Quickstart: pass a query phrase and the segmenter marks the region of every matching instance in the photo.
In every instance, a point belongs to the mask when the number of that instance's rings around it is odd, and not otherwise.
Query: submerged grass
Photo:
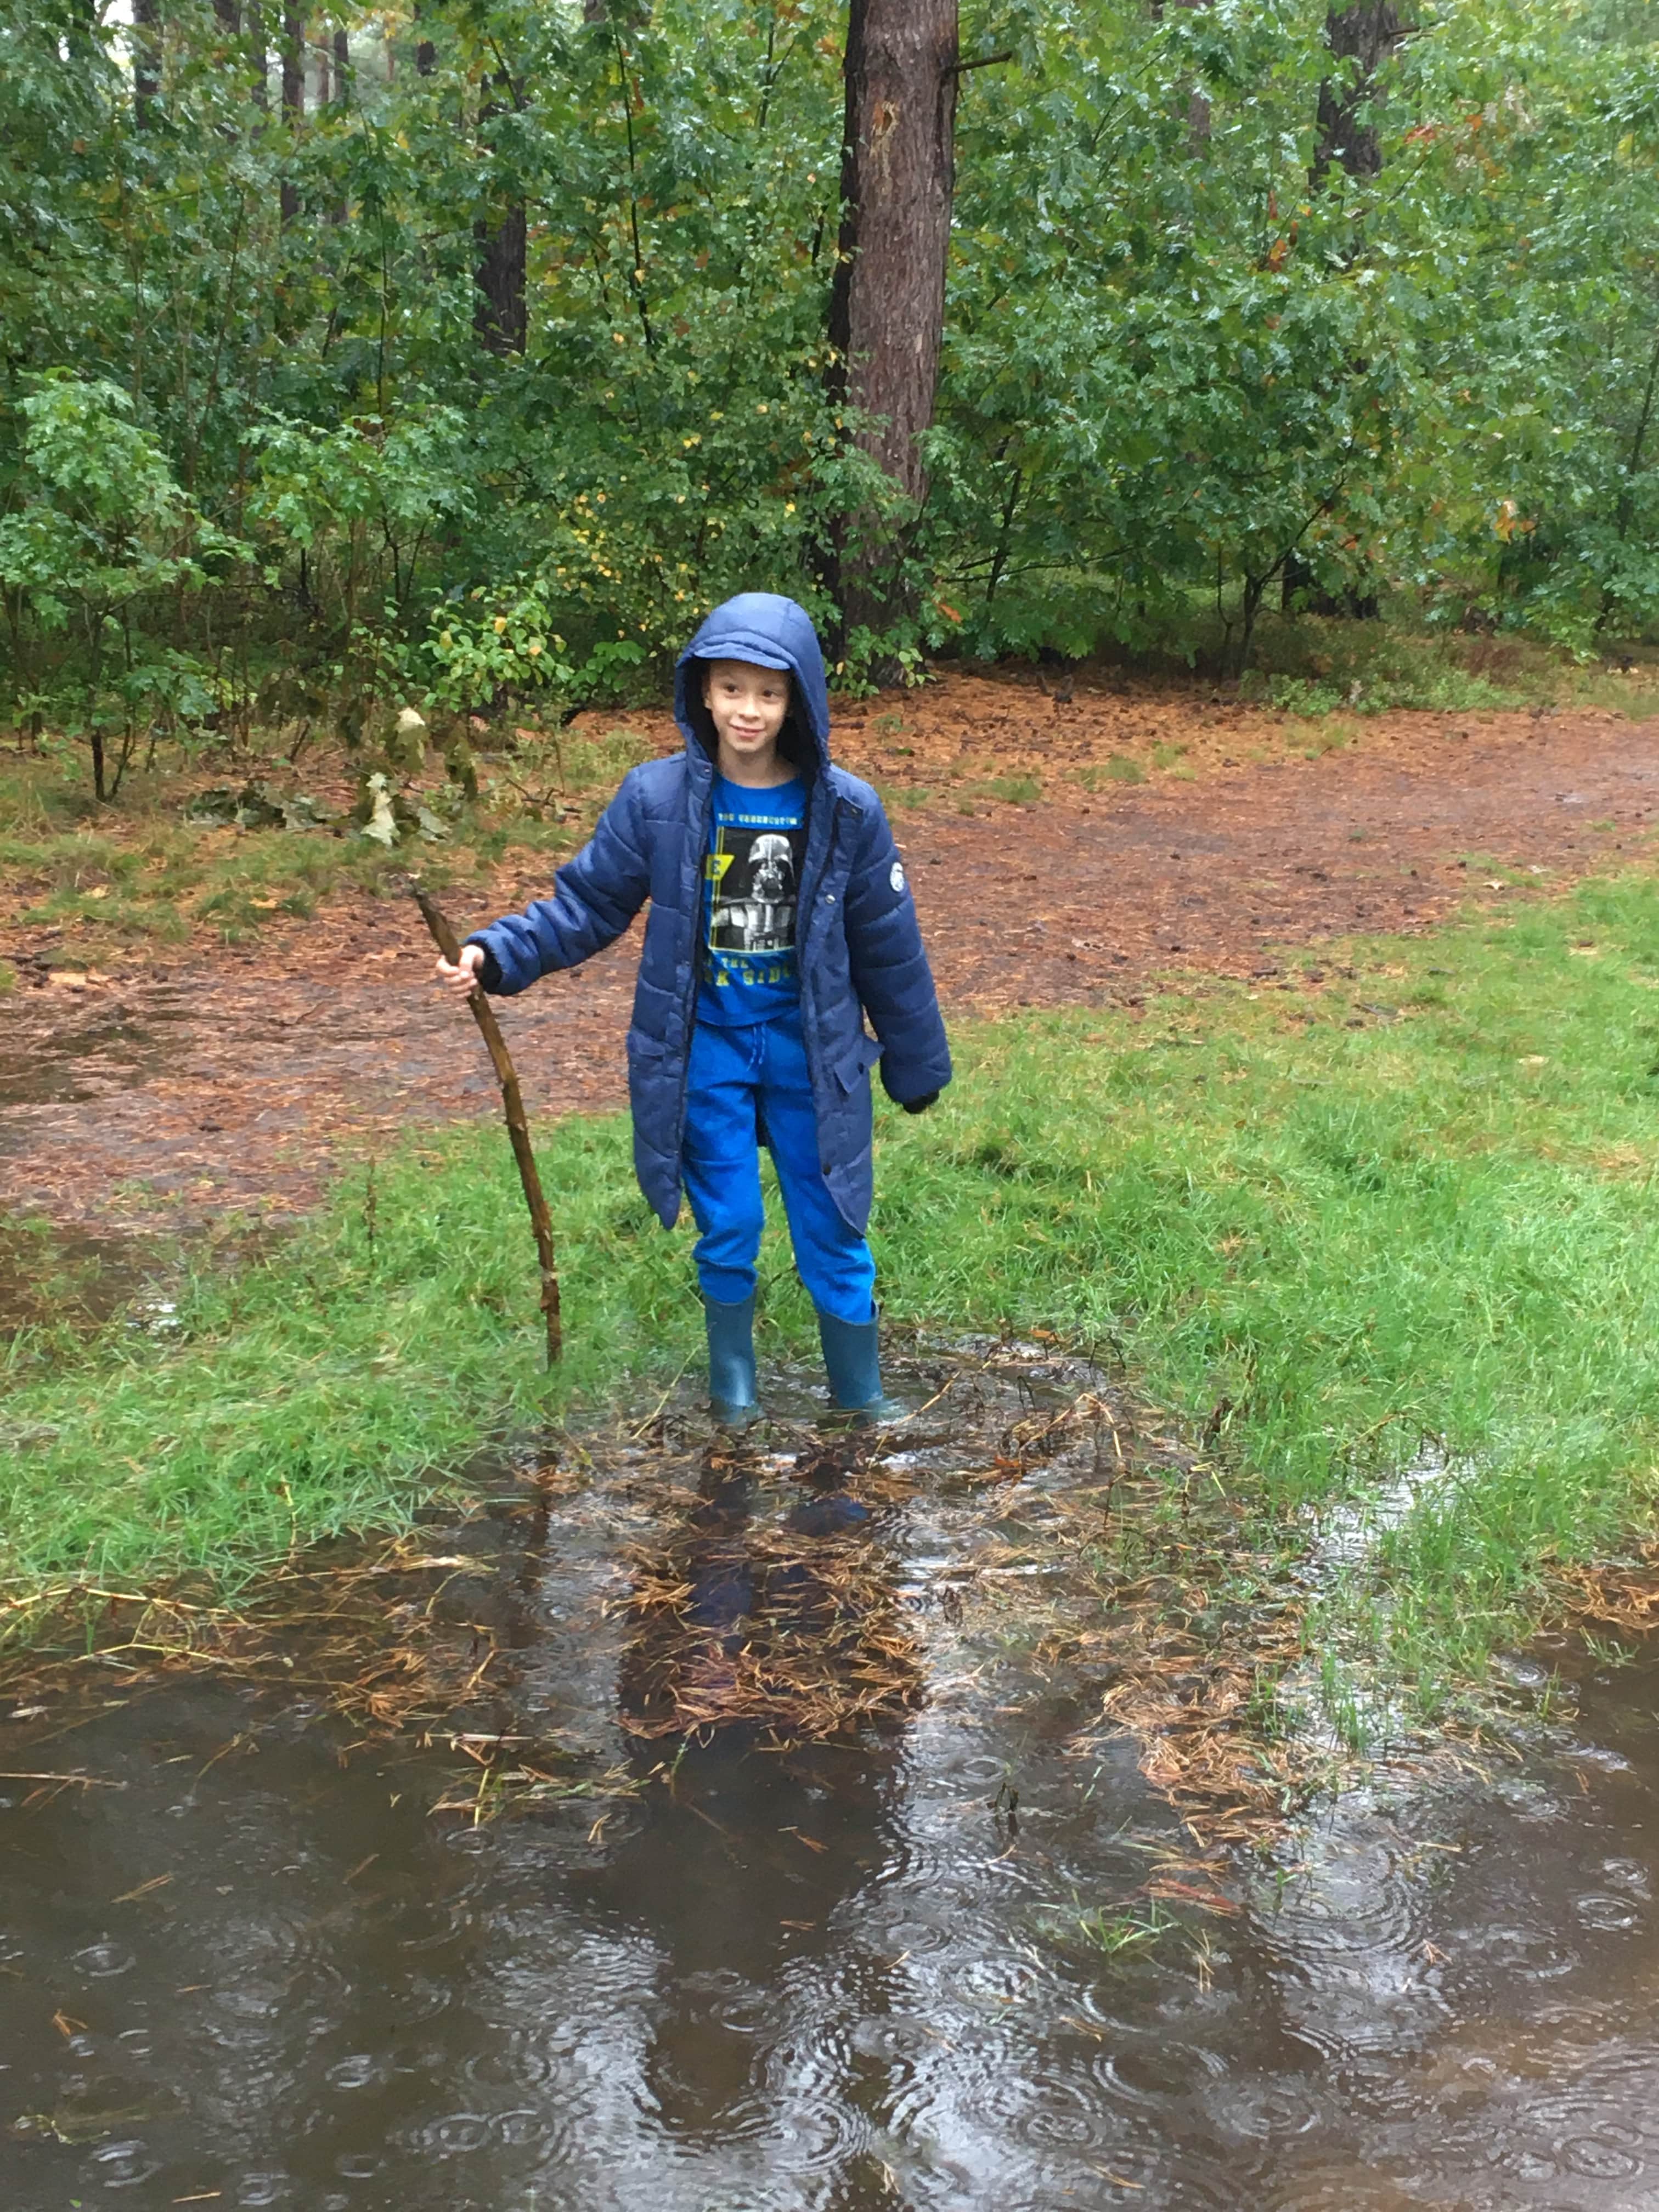
[[[1215,986],[1152,1001],[1143,1019],[1109,1010],[1028,1017],[962,1033],[959,1081],[927,1118],[882,1117],[877,1243],[890,1316],[954,1327],[1042,1327],[1118,1351],[1149,1392],[1203,1428],[1270,1522],[1290,1523],[1433,1447],[1456,1474],[1424,1488],[1382,1552],[1393,1662],[1429,1699],[1523,1626],[1560,1565],[1603,1554],[1650,1518],[1659,1428],[1659,1241],[1653,1237],[1653,1120],[1659,1100],[1659,886],[1634,875],[1423,939],[1361,945],[1255,989]],[[643,1415],[700,1346],[687,1234],[662,1236],[632,1187],[623,1121],[567,1121],[539,1146],[560,1240],[569,1357],[553,1378],[540,1370],[533,1270],[505,1141],[487,1125],[412,1136],[393,1162],[346,1171],[325,1212],[258,1264],[187,1285],[167,1343],[118,1326],[68,1349],[20,1336],[0,1425],[0,1573],[13,1600],[77,1579],[107,1587],[199,1567],[222,1581],[316,1534],[392,1521],[494,1432],[623,1396]],[[775,1233],[763,1260],[770,1341],[805,1346],[811,1318]]]

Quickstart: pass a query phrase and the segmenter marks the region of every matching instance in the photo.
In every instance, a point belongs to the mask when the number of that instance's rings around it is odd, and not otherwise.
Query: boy
[[[870,1068],[879,1059],[887,1092],[909,1112],[925,1111],[951,1077],[949,1050],[906,877],[876,793],[830,762],[828,698],[819,643],[804,609],[780,595],[745,592],[719,607],[702,625],[676,668],[676,713],[686,750],[630,772],[582,852],[557,872],[554,896],[476,933],[438,973],[454,988],[513,994],[550,971],[574,966],[615,940],[650,899],[628,1049],[636,1171],[642,1191],[666,1227],[677,1221],[683,1184],[701,1233],[695,1250],[707,1323],[712,1411],[720,1425],[744,1428],[758,1416],[753,1335],[756,1267],[763,1220],[757,1144],[766,1142],[778,1172],[798,1267],[815,1305],[833,1405],[861,1425],[891,1417],[879,1376],[872,1260],[865,1235],[872,1195]]]

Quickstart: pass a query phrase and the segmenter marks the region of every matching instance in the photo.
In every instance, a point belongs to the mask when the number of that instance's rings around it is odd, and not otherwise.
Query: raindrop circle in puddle
[[[93,2153],[87,2162],[94,2185],[106,2190],[119,2190],[142,2185],[161,2170],[161,2161],[152,2157],[142,2140],[134,2139],[106,2144]]]
[[[1225,2077],[1230,2070],[1228,2059],[1200,2045],[1168,2042],[1149,2043],[1143,2037],[1098,2055],[1091,2069],[1094,2079],[1109,2094],[1124,2102],[1145,2107],[1161,2107],[1171,2098],[1201,2093],[1209,2083]]]
[[[504,2032],[489,2047],[469,2055],[460,2071],[467,2082],[480,2089],[521,2093],[544,2087],[555,2071],[556,2056],[545,2045],[551,2031],[516,2028]]]
[[[261,2208],[278,2204],[289,2196],[290,2185],[288,2177],[283,2173],[271,2172],[257,2172],[244,2176],[239,2185],[234,2201],[240,2207]]]
[[[1306,2132],[1318,2125],[1319,2113],[1310,2086],[1295,2081],[1253,2080],[1232,2077],[1218,2083],[1203,2095],[1204,2106],[1224,2135],[1255,2142],[1278,2141]]]
[[[485,2115],[459,2112],[439,2118],[416,2131],[413,2139],[415,2146],[429,2157],[446,2158],[471,2154],[483,2149],[489,2142],[492,2131],[490,2117]]]
[[[1560,2162],[1568,2171],[1586,2178],[1611,2180],[1632,2179],[1644,2171],[1644,2160],[1625,2142],[1613,2138],[1623,2131],[1607,2127],[1599,2133],[1566,2139],[1559,2147]]]
[[[1574,1911],[1581,1923],[1590,1929],[1608,1932],[1626,1931],[1638,1925],[1643,1916],[1640,1906],[1628,1898],[1601,1893],[1589,1893],[1575,1900]]]
[[[74,1954],[74,1962],[88,1978],[112,1978],[129,1972],[137,1963],[135,1953],[112,1942],[102,1941],[86,1947]]]
[[[326,2069],[325,2079],[334,2088],[350,2091],[368,2087],[384,2077],[386,2069],[384,2061],[374,2054],[359,2053],[337,2062]]]

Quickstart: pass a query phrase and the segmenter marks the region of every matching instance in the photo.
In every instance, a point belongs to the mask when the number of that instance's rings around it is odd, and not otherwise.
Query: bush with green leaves
[[[283,112],[276,75],[213,9],[169,10],[155,99],[136,114],[126,26],[61,1],[0,0],[0,487],[12,709],[121,730],[189,712],[189,671],[298,676],[342,699],[419,688],[457,702],[614,685],[624,643],[660,673],[708,605],[744,586],[787,589],[829,621],[831,540],[894,506],[852,440],[826,336],[838,230],[843,12],[823,0],[660,0],[649,9],[546,10],[517,0],[433,0],[416,18],[347,7],[347,68],[307,75],[304,114]],[[1659,621],[1659,45],[1651,14],[1613,0],[1425,0],[1394,59],[1356,96],[1382,161],[1375,176],[1321,160],[1327,11],[1301,0],[1153,9],[1142,0],[1017,0],[965,31],[959,85],[956,208],[930,493],[906,554],[920,615],[849,640],[848,672],[950,643],[985,653],[1195,638],[1197,610],[1239,668],[1267,605],[1382,605],[1416,620],[1524,624],[1580,653]],[[523,227],[522,345],[479,285]],[[535,617],[509,665],[469,611],[506,612],[529,594]]]
[[[67,634],[76,647],[73,678],[52,694],[52,708],[59,722],[89,743],[96,796],[113,797],[142,732],[200,720],[211,708],[212,696],[204,671],[159,634],[177,598],[206,585],[213,568],[227,568],[245,554],[242,545],[204,520],[179,483],[157,440],[137,422],[128,394],[105,380],[80,380],[59,371],[41,378],[17,403],[23,432],[10,501],[0,517],[0,574],[25,669],[29,640]],[[108,766],[112,734],[116,757],[112,775]]]

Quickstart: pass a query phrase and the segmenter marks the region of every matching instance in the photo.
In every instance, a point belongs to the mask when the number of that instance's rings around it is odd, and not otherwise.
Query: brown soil
[[[915,695],[862,702],[840,718],[838,755],[884,790],[911,874],[948,1014],[1109,1000],[1135,1004],[1150,980],[1173,973],[1270,974],[1284,950],[1349,933],[1423,928],[1470,899],[1509,902],[1644,851],[1659,799],[1659,726],[1604,713],[1396,714],[1332,729],[1190,692],[1050,691],[1038,678],[955,677]],[[77,981],[51,971],[45,939],[0,927],[22,987],[0,1002],[0,1205],[82,1222],[299,1207],[311,1200],[340,1145],[374,1145],[408,1121],[495,1110],[494,1079],[466,1014],[429,983],[430,951],[411,904],[352,896],[254,946],[143,956]],[[635,953],[629,942],[506,1007],[503,1022],[536,1116],[615,1107],[623,1097],[623,1048]],[[545,890],[545,864],[504,868],[483,905],[497,913]],[[666,718],[649,725],[654,743],[672,742]]]

